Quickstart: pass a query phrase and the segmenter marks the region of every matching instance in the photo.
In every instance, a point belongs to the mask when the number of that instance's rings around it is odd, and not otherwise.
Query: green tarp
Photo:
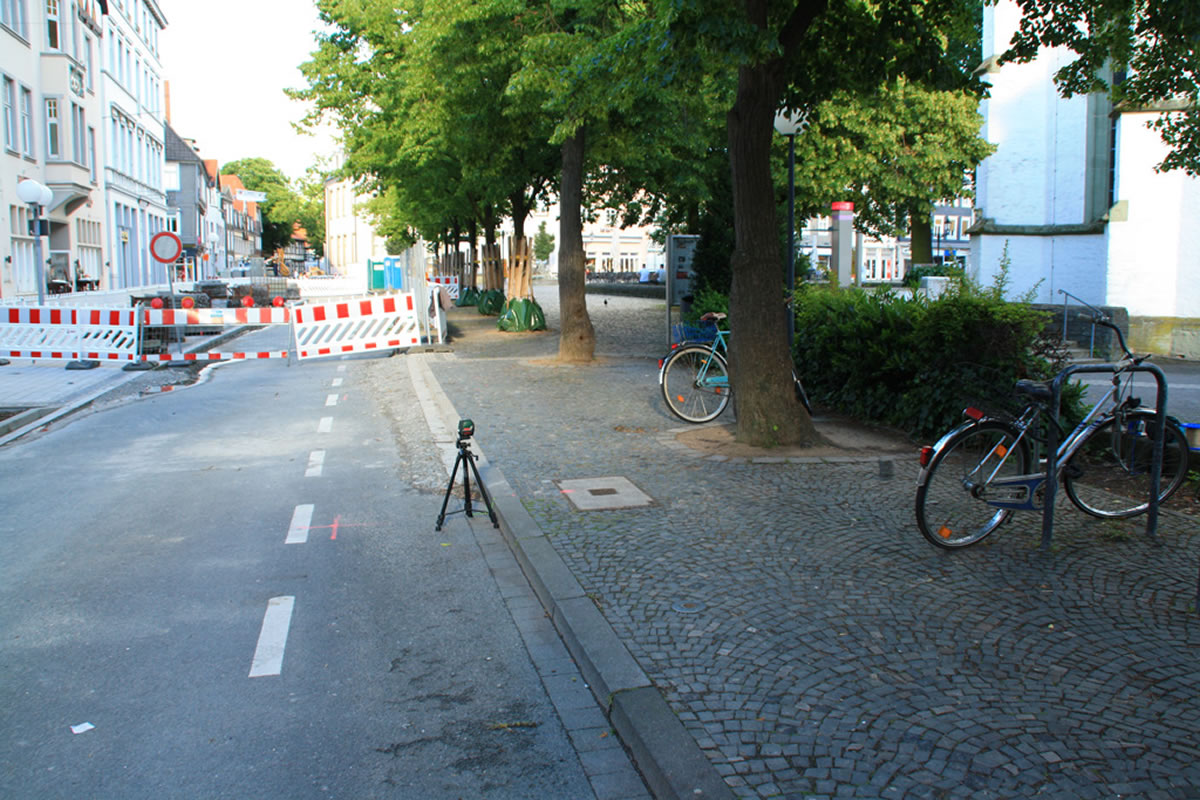
[[[477,310],[481,315],[490,316],[494,316],[500,313],[505,302],[505,297],[503,292],[499,290],[490,290],[480,294],[477,303]]]
[[[498,320],[498,328],[503,331],[514,332],[543,330],[547,328],[543,311],[534,299],[510,299],[505,303]]]
[[[474,306],[478,304],[480,293],[478,289],[472,288],[466,288],[461,291],[455,303],[456,307],[470,306]]]

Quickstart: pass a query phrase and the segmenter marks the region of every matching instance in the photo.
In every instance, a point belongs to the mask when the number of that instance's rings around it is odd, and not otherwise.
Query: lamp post
[[[791,306],[791,300],[795,287],[795,239],[794,210],[795,190],[794,186],[795,152],[795,137],[807,127],[807,112],[778,111],[773,125],[778,133],[787,137],[789,142],[788,193],[788,227],[787,282],[789,293],[789,302],[787,320],[788,349],[790,354],[794,341],[794,310]]]
[[[30,233],[34,238],[35,262],[39,305],[45,305],[45,274],[41,236],[42,238],[41,210],[52,202],[53,194],[49,188],[37,181],[30,179],[25,179],[18,182],[17,189],[18,198],[29,205],[32,217],[30,224]]]

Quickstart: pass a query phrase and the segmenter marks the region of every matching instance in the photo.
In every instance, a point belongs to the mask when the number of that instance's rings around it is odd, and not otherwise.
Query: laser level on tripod
[[[475,463],[478,457],[470,451],[470,441],[476,429],[471,419],[461,419],[458,424],[456,445],[458,452],[435,527],[435,531],[440,531],[447,515],[446,509],[452,493],[460,466],[462,466],[464,494],[464,508],[450,513],[463,513],[468,517],[473,517],[473,510],[471,492],[471,474],[474,474],[476,484],[494,528],[499,527],[492,503]]]

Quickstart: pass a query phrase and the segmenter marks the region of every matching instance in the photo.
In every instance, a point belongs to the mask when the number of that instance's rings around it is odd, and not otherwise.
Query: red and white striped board
[[[429,282],[438,285],[445,286],[451,298],[457,300],[460,293],[459,277],[455,276],[433,276],[429,278]]]
[[[293,325],[297,356],[300,360],[317,357],[383,350],[420,344],[419,320],[414,297],[410,292],[383,296],[293,307]]]
[[[58,360],[130,361],[137,359],[138,340],[136,310],[129,308],[78,308],[54,306],[12,306],[0,308],[0,356],[19,358]]]
[[[236,307],[238,308],[178,309],[144,309],[143,323],[152,326],[184,326],[257,325],[288,324],[291,320],[291,310],[286,307],[256,308]]]
[[[288,358],[289,351],[249,351],[241,352],[237,351],[229,352],[213,351],[189,353],[142,355],[141,360],[154,362],[181,361],[249,360],[283,358]]]

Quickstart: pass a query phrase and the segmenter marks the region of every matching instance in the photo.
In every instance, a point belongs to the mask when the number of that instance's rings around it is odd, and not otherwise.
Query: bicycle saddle
[[[1026,379],[1021,379],[1016,382],[1015,387],[1015,393],[1026,395],[1034,399],[1049,403],[1053,398],[1053,391],[1051,387],[1048,383],[1034,381]]]
[[[700,317],[700,321],[719,321],[726,318],[727,314],[719,312],[708,312]]]

